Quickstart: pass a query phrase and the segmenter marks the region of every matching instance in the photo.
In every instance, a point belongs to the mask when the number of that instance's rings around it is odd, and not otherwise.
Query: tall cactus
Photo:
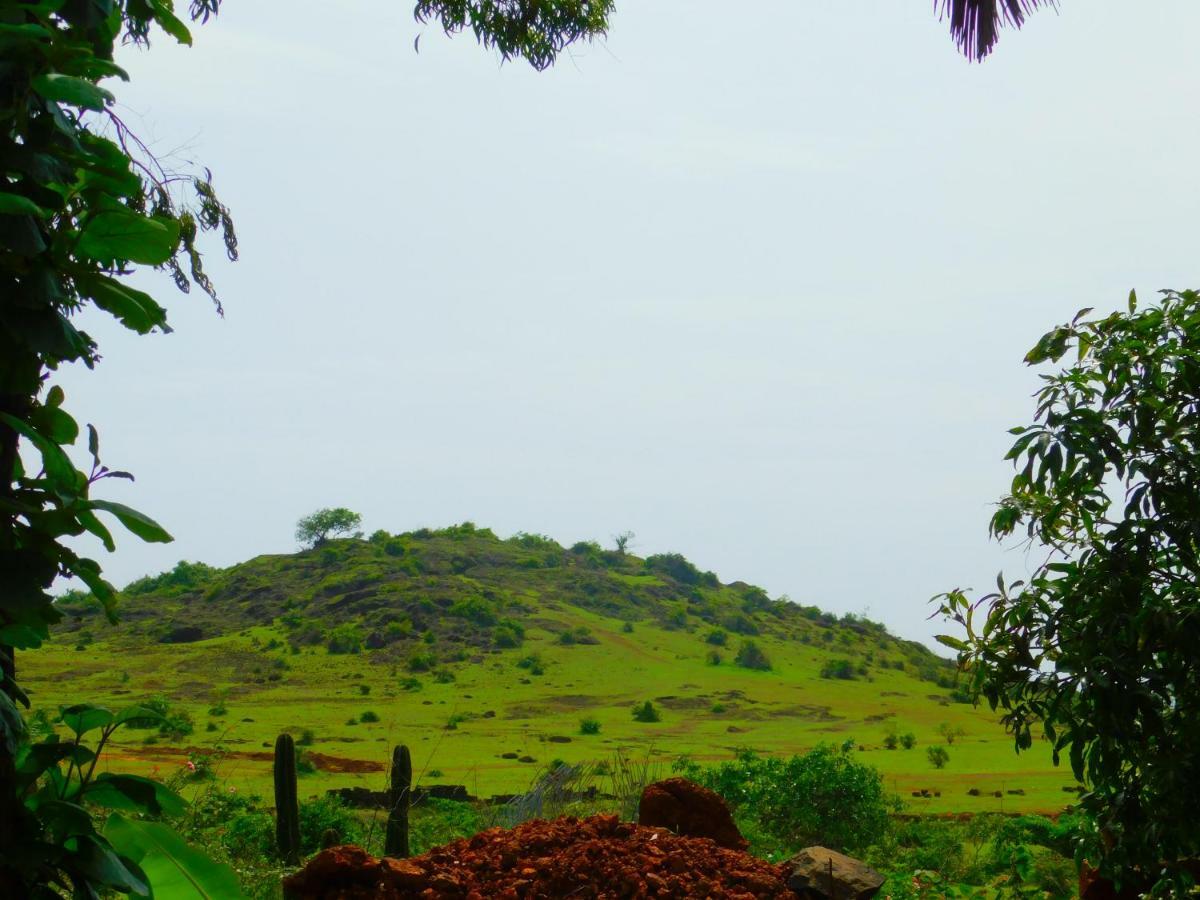
[[[392,759],[390,788],[388,794],[389,811],[385,835],[385,856],[397,858],[407,858],[410,854],[409,829],[409,812],[412,778],[412,766],[409,748],[405,745],[398,745],[394,750]]]
[[[274,771],[274,781],[276,816],[276,833],[277,849],[282,860],[289,865],[298,865],[300,860],[300,833],[297,785],[296,755],[294,741],[290,734],[283,733],[278,736],[275,746]]]

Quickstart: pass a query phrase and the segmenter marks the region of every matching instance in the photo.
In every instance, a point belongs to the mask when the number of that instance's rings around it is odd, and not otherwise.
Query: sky
[[[125,536],[100,562],[118,585],[186,559],[220,565],[295,549],[295,520],[322,506],[360,511],[366,530],[402,531],[469,520],[505,536],[527,530],[568,543],[633,531],[635,553],[681,552],[703,569],[840,613],[867,614],[906,638],[925,641],[949,627],[930,619],[932,594],[1027,573],[1035,562],[1023,548],[989,542],[986,521],[1010,479],[1007,428],[1031,420],[1037,377],[1021,360],[1039,336],[1083,307],[1119,308],[1130,290],[1195,287],[1196,230],[1200,5],[1184,0],[1140,4],[1075,0],[1036,14],[980,65],[964,61],[928,2],[759,1],[739,16],[712,0],[619,3],[607,40],[574,48],[546,73],[413,21],[405,3],[228,0],[188,50],[161,37],[148,53],[128,48],[119,59],[133,80],[117,87],[120,115],[170,164],[207,166],[238,227],[242,260],[230,265],[214,240],[207,264],[227,313],[222,320],[199,290],[185,297],[153,271],[135,277],[168,305],[173,334],[136,338],[92,312],[80,317],[105,356],[97,368],[61,371],[69,410],[99,427],[104,463],[136,473],[136,484],[108,481],[96,492],[153,514],[177,539],[164,547]]]

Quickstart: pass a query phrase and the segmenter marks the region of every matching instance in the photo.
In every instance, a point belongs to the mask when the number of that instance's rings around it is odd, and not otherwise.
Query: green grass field
[[[754,671],[733,666],[731,651],[721,665],[710,665],[702,629],[673,629],[639,622],[629,634],[613,618],[573,607],[541,609],[519,649],[481,650],[468,659],[446,666],[455,679],[445,684],[373,653],[333,654],[320,645],[290,649],[285,628],[275,623],[188,644],[133,643],[117,629],[96,631],[94,642],[76,650],[69,636],[20,658],[35,707],[51,708],[85,700],[117,707],[164,694],[193,717],[196,731],[178,743],[142,743],[151,732],[127,731],[102,762],[107,768],[165,777],[185,764],[188,752],[221,750],[218,774],[236,788],[269,796],[272,745],[279,731],[312,732],[319,771],[302,779],[302,794],[351,785],[382,789],[393,744],[410,744],[419,782],[463,784],[477,796],[521,791],[552,759],[572,762],[610,758],[617,751],[654,762],[664,773],[681,753],[706,761],[728,758],[740,747],[776,754],[802,751],[822,742],[854,742],[863,760],[878,768],[915,813],[1059,811],[1072,800],[1070,771],[1052,766],[1046,743],[1018,756],[993,714],[949,699],[946,691],[905,671],[879,667],[852,681],[820,677],[830,650],[769,634],[756,638],[773,663],[772,671]],[[927,746],[947,743],[937,732],[942,722],[961,729],[945,769],[935,770],[926,757]],[[635,723],[630,707],[649,698],[662,711],[661,723]],[[588,627],[597,644],[564,646],[556,639],[564,628]],[[916,748],[887,750],[882,743],[889,730],[916,735]],[[535,675],[516,663],[533,652],[541,658],[545,674]],[[599,720],[600,734],[580,735],[583,717]],[[380,718],[375,724],[357,721],[369,710]],[[406,678],[419,679],[419,689],[404,689]],[[209,715],[220,699],[226,712]]]

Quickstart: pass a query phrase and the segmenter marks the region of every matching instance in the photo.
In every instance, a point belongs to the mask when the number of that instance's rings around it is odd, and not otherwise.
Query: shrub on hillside
[[[772,669],[771,662],[765,653],[756,642],[750,640],[742,641],[734,661],[740,667],[763,671]]]
[[[356,654],[361,652],[363,641],[362,632],[356,624],[350,623],[343,623],[332,630],[329,634],[326,645],[327,651],[332,654]]]
[[[676,553],[658,554],[647,557],[644,562],[644,568],[650,572],[664,575],[684,584],[714,587],[719,586],[719,581],[712,572],[701,572],[689,561],[683,555]]]
[[[598,639],[594,637],[586,626],[579,626],[575,628],[566,630],[558,635],[557,642],[561,645],[567,646],[580,645],[594,645],[599,643]]]
[[[372,710],[367,710],[362,713],[359,718],[360,722],[365,724],[376,723],[380,721],[380,718],[378,714]]]
[[[632,714],[635,721],[643,723],[653,723],[661,721],[661,715],[657,709],[650,700],[646,700],[644,703],[637,705],[633,708]]]
[[[532,675],[543,675],[545,670],[542,660],[539,654],[534,653],[526,656],[516,662],[517,667],[526,670]]]
[[[722,654],[717,649],[710,649],[706,655],[706,661],[708,665],[714,666],[718,666],[722,664],[723,660]]]
[[[912,750],[916,743],[915,735],[910,732],[909,733],[905,733],[899,736],[900,745],[906,750]]]
[[[580,734],[585,735],[595,735],[600,733],[601,729],[601,723],[593,717],[587,717],[580,721]]]
[[[742,751],[733,761],[706,768],[686,758],[677,761],[672,770],[717,792],[729,803],[739,821],[778,840],[790,850],[817,844],[846,852],[857,852],[879,841],[888,831],[890,814],[902,808],[899,800],[886,792],[882,777],[875,769],[855,760],[847,750],[821,745],[807,753],[789,758],[761,757],[752,751]]]
[[[708,632],[705,638],[706,642],[715,646],[724,646],[727,644],[728,636],[727,632],[720,628],[714,628]]]
[[[852,680],[856,678],[856,670],[853,663],[849,660],[844,658],[828,660],[822,667],[820,674],[821,678],[832,679]]]
[[[492,634],[493,646],[502,649],[508,649],[520,647],[524,639],[524,630],[518,625],[505,622],[496,626]]]
[[[894,733],[888,733],[883,740],[884,747],[888,750],[895,750],[899,745],[899,737]]]
[[[411,654],[408,659],[406,664],[409,671],[417,673],[430,671],[436,664],[437,660],[436,655],[431,652],[420,652],[418,651]]]
[[[179,561],[173,569],[155,576],[145,576],[130,583],[123,589],[122,593],[132,596],[156,593],[174,596],[204,586],[220,574],[220,570],[199,562]]]
[[[492,626],[498,622],[499,616],[495,604],[482,597],[473,596],[456,600],[447,611],[450,616],[465,619],[481,626]]]
[[[720,625],[727,630],[744,636],[757,636],[761,631],[751,618],[744,611],[721,616]]]

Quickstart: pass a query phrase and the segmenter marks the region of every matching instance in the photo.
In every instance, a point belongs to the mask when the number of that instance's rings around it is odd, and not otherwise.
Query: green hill
[[[218,747],[225,776],[262,790],[269,773],[268,746],[280,729],[311,737],[313,791],[333,785],[379,786],[391,742],[406,741],[429,781],[452,781],[481,794],[518,790],[549,760],[601,759],[620,749],[663,764],[681,754],[715,760],[746,746],[767,752],[794,752],[822,742],[852,742],[892,779],[893,787],[929,809],[1061,808],[1070,777],[1049,767],[1049,753],[1018,756],[992,715],[960,702],[951,665],[919,644],[898,639],[879,624],[777,599],[747,582],[723,583],[675,553],[636,558],[585,541],[567,549],[540,535],[520,534],[506,540],[468,523],[449,528],[334,542],[293,555],[262,556],[222,570],[191,562],[126,586],[120,627],[110,628],[80,594],[62,598],[65,620],[51,646],[22,657],[37,702],[47,705],[98,696],[115,705],[160,695],[194,723],[169,735],[131,733],[112,752],[135,767],[162,771]],[[945,742],[944,731],[956,737],[946,769],[932,768],[925,747]],[[633,708],[649,699],[659,714],[658,722],[635,721]],[[887,750],[888,734],[913,734],[915,748]]]

